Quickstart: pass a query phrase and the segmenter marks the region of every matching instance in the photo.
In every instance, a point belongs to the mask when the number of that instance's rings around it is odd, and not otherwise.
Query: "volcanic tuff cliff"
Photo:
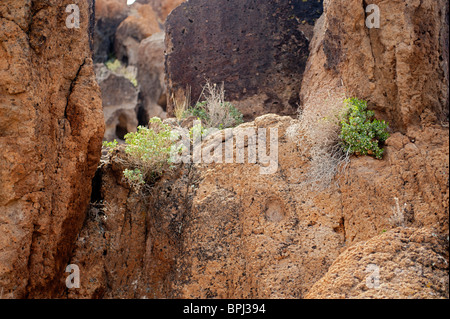
[[[65,29],[65,1],[5,1],[0,4],[0,144],[3,150],[0,156],[0,282],[3,297],[142,298],[449,298],[448,261],[449,174],[448,89],[448,4],[444,1],[379,1],[345,0],[325,1],[322,15],[313,28],[277,31],[307,38],[309,47],[289,54],[304,58],[304,65],[290,65],[289,59],[273,60],[261,58],[276,69],[277,61],[298,72],[295,89],[304,115],[319,113],[336,97],[354,95],[367,100],[378,116],[391,122],[391,133],[383,160],[355,156],[327,188],[318,191],[305,187],[312,162],[308,148],[301,142],[300,119],[267,113],[232,130],[237,134],[248,128],[278,129],[278,170],[272,175],[260,175],[260,164],[181,164],[155,184],[146,197],[136,193],[123,180],[123,152],[120,148],[102,159],[96,173],[104,127],[99,88],[95,82],[89,45],[89,16],[92,6],[88,1],[80,5],[81,29]],[[227,24],[227,14],[207,0],[193,0],[172,12],[168,22],[169,40],[193,34],[209,39],[199,22],[208,11],[208,21]],[[69,263],[79,265],[81,273],[81,289],[64,289],[64,267]],[[365,7],[371,3],[378,4],[382,12],[380,29],[367,29]],[[168,45],[168,86],[185,82],[170,71],[176,54],[183,51],[173,40]],[[225,86],[240,87],[248,73],[236,73],[217,64],[213,73],[228,75]],[[151,47],[153,37],[138,51],[143,65],[150,59],[144,53],[162,51]],[[270,11],[252,12],[250,0],[238,2],[256,15]],[[273,22],[262,19],[256,29],[273,26]],[[225,28],[220,31],[228,40],[234,37]],[[280,101],[287,106],[290,98],[281,94]],[[281,1],[279,14],[286,12],[286,3]],[[267,6],[276,9],[275,2],[268,1]],[[295,27],[296,18],[285,23]],[[156,12],[164,12],[164,1]],[[156,6],[157,1],[141,1]],[[210,50],[196,45],[195,50]]]
[[[266,115],[235,129],[236,133],[245,128],[279,128],[279,168],[274,175],[260,175],[260,164],[196,164],[182,165],[155,185],[150,195],[144,198],[129,188],[122,178],[124,154],[119,151],[103,161],[96,180],[95,200],[77,243],[72,263],[83,265],[82,289],[68,291],[71,298],[299,298],[311,297],[448,297],[448,202],[448,159],[449,153],[448,130],[437,125],[420,128],[414,143],[405,135],[396,132],[387,142],[385,159],[381,161],[370,158],[353,158],[348,168],[336,178],[339,182],[320,192],[303,187],[310,164],[308,153],[301,153],[295,134],[298,129],[298,120],[274,115]],[[381,275],[382,290],[365,290],[367,264],[375,264],[382,268]],[[344,276],[342,282],[324,279],[340,275]],[[393,217],[398,208],[402,217],[396,222]],[[349,254],[353,259],[362,261],[356,264],[347,260]],[[357,279],[351,276],[357,270]]]
[[[100,91],[94,76],[91,47],[92,43],[91,35],[93,3],[89,1],[79,1],[80,28],[67,28],[66,23],[66,8],[73,1],[15,0],[2,0],[0,4],[0,212],[0,285],[2,298],[49,297],[65,288],[60,278],[69,260],[74,242],[81,228],[91,193],[91,181],[98,164],[104,128]]]

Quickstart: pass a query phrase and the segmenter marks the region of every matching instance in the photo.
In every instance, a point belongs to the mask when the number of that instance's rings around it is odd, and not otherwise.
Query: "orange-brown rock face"
[[[187,0],[142,0],[138,2],[148,3],[152,6],[154,10],[158,13],[160,21],[163,22],[165,21],[167,17],[175,8]]]
[[[353,156],[326,188],[317,191],[308,187],[308,173],[313,165],[310,146],[301,141],[301,120],[272,114],[261,116],[232,130],[235,135],[244,134],[246,129],[277,131],[277,160],[271,175],[260,174],[264,166],[259,157],[256,163],[206,164],[184,164],[165,174],[145,195],[135,192],[123,180],[126,158],[123,147],[104,158],[94,180],[94,190],[91,197],[91,181],[97,166],[104,127],[99,90],[92,68],[89,33],[91,5],[87,1],[80,4],[80,29],[66,28],[66,7],[71,1],[4,0],[0,6],[0,263],[0,297],[143,298],[448,298],[449,132],[443,121],[448,114],[448,76],[445,66],[448,61],[448,5],[442,1],[372,1],[380,7],[381,29],[367,29],[364,0],[326,1],[324,15],[318,20],[308,53],[301,56],[306,58],[302,84],[303,115],[329,108],[330,104],[315,98],[325,96],[330,100],[341,93],[367,99],[377,115],[390,121],[391,136],[386,142],[383,160]],[[141,42],[138,54],[139,79],[153,99],[161,97],[161,61],[150,66],[152,55],[162,53],[162,36],[157,34]],[[122,0],[98,1],[98,8],[106,18],[126,9]],[[67,263],[78,265],[81,280],[79,289],[65,289]],[[188,27],[176,37],[187,36],[197,22],[187,14],[178,16]],[[289,71],[298,70],[291,60],[277,56],[278,61]],[[261,146],[261,140],[246,139],[244,151]],[[226,57],[221,63],[208,62],[222,72],[229,72]],[[251,33],[244,32],[247,48],[252,48]],[[296,55],[291,46],[281,46],[280,51]],[[211,2],[206,2],[211,12],[222,12]],[[182,50],[179,43],[170,38],[172,49]],[[213,21],[233,24],[217,14]],[[251,80],[252,73],[245,70],[238,75]],[[255,64],[273,57],[255,56]],[[178,129],[177,119],[168,119],[167,123]],[[184,63],[200,58],[187,54]],[[216,145],[224,146],[229,139],[222,137]],[[243,11],[258,15],[251,5]],[[241,25],[254,25],[255,21],[247,19]],[[281,1],[284,7],[290,10],[287,1]],[[209,42],[207,36],[196,40]],[[277,1],[268,1],[275,9]]]
[[[119,26],[116,32],[114,46],[114,51],[117,58],[129,65],[136,65],[138,58],[138,51],[140,42],[154,34],[160,32],[161,29],[157,19],[157,15],[149,4],[142,5],[136,2],[130,9],[131,13]]]
[[[91,180],[98,164],[104,128],[100,94],[92,67],[90,43],[91,14],[93,10],[91,1],[78,1],[79,17],[79,28],[68,28],[76,25],[76,10],[65,11],[72,1],[53,1],[7,0],[0,3],[0,131],[0,226],[0,284],[3,298],[42,297],[52,296],[64,283],[64,273],[74,241],[82,225],[90,196]]]
[[[365,299],[369,298],[388,299],[403,299],[407,298],[420,299],[426,299],[449,298],[448,255],[448,239],[427,228],[399,228],[373,238],[366,242],[359,243],[350,248],[335,261],[325,276],[314,285],[306,296],[307,299],[337,299],[350,298]]]
[[[315,33],[310,48],[311,53],[303,79],[301,95],[303,104],[314,103],[314,95],[319,91],[327,92],[342,85],[347,95],[369,100],[369,106],[376,111],[377,115],[389,121],[394,129],[406,132],[409,125],[417,125],[421,120],[421,116],[429,111],[434,114],[437,123],[448,118],[449,112],[448,59],[448,16],[449,8],[446,0],[408,1],[398,0],[386,2],[376,0],[372,1],[353,0],[349,1],[327,1],[324,8],[324,14],[315,27]],[[372,23],[375,11],[367,6],[374,3],[379,9],[379,28],[366,26],[366,18]]]
[[[260,175],[260,164],[197,164],[184,166],[157,184],[151,196],[143,197],[135,194],[122,182],[120,153],[113,156],[101,169],[102,179],[98,194],[101,205],[95,206],[79,238],[72,262],[81,266],[83,288],[69,291],[69,298],[107,297],[162,298],[303,298],[322,277],[334,275],[332,265],[345,258],[354,245],[371,245],[372,239],[387,231],[404,234],[401,238],[394,236],[404,254],[396,272],[382,273],[381,281],[386,287],[407,277],[410,264],[406,261],[423,248],[434,249],[429,243],[429,233],[445,238],[448,234],[448,171],[449,139],[448,130],[436,124],[418,128],[416,137],[396,133],[387,142],[385,159],[381,161],[365,157],[354,157],[349,165],[329,188],[318,192],[305,188],[306,173],[310,166],[309,157],[297,142],[298,120],[274,115],[266,115],[233,130],[236,134],[244,128],[278,129],[278,169],[273,175]],[[383,259],[385,250],[393,255],[395,249],[389,246],[390,237],[380,237],[381,243],[373,249],[380,257],[366,259],[383,268],[388,261]],[[426,233],[428,237],[410,248],[401,241],[411,235],[405,226]],[[391,292],[387,289],[381,294],[366,295],[376,297],[409,297],[408,289]],[[437,286],[449,266],[441,262],[439,272],[428,278]],[[424,292],[421,297],[445,296],[439,289],[445,289],[445,282],[430,293]],[[353,267],[366,268],[365,263],[348,265],[348,277]],[[428,282],[413,280],[415,290]],[[349,289],[349,297],[358,294]],[[448,255],[441,255],[448,263]],[[362,273],[361,282],[367,282]],[[422,264],[427,272],[429,265]],[[366,249],[360,254],[369,254]]]
[[[448,114],[448,74],[445,67],[448,62],[447,4],[442,1],[372,1],[380,7],[380,29],[369,29],[366,25],[365,1],[325,1],[325,12],[316,25],[301,88],[304,115],[331,106],[325,102],[340,94],[366,99],[379,116],[390,121],[391,136],[386,142],[383,160],[353,156],[348,164],[327,188],[317,191],[305,187],[312,162],[308,146],[299,142],[300,122],[289,117],[264,115],[233,130],[236,134],[245,128],[278,129],[278,165],[275,173],[261,176],[259,164],[199,164],[182,166],[155,185],[150,196],[144,197],[133,193],[122,180],[121,152],[117,153],[99,170],[98,203],[94,205],[77,242],[72,262],[80,266],[82,273],[81,289],[67,291],[70,298],[105,297],[166,298],[448,298],[449,131],[442,122]],[[172,40],[193,35],[188,33],[199,22],[186,12],[177,17],[188,26],[168,40],[170,50],[191,49]],[[187,54],[184,63],[193,61],[200,57]],[[221,75],[224,68],[219,66],[217,76]],[[250,149],[253,145],[249,140],[245,148]],[[209,10],[218,9],[208,2]],[[211,39],[205,35],[199,42]],[[251,71],[238,74],[247,77]],[[210,50],[199,45],[195,49]]]

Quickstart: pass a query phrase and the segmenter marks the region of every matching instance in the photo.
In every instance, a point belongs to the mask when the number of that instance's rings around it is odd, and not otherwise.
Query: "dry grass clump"
[[[172,93],[172,97],[171,98],[174,104],[174,114],[178,121],[181,121],[185,116],[185,112],[189,109],[191,100],[191,87],[187,85],[185,93],[182,98],[178,99],[174,97],[176,96]]]
[[[224,83],[220,84],[222,85],[212,84],[208,81],[204,87],[203,91],[203,95],[205,99],[205,109],[209,117],[207,125],[209,127],[217,128],[222,125],[225,127],[230,127],[234,126],[235,120],[230,113],[226,106],[224,84]]]
[[[187,111],[188,115],[194,116],[198,118],[202,121],[202,125],[206,128],[210,128],[223,129],[235,127],[243,123],[243,114],[229,102],[225,101],[225,94],[224,83],[220,84],[212,84],[208,80],[203,88],[199,101],[201,98],[203,102],[197,102],[196,105],[191,108]]]
[[[395,201],[395,207],[392,207],[392,215],[389,219],[389,222],[393,225],[397,227],[404,227],[405,225],[405,218],[402,207],[401,209],[399,203],[399,199],[395,197],[394,199]]]
[[[235,127],[243,123],[243,114],[229,102],[225,101],[225,94],[224,83],[218,84],[212,84],[208,79],[204,86],[197,102],[191,106],[191,88],[187,85],[184,95],[177,99],[173,93],[171,97],[174,107],[174,114],[179,122],[187,118],[192,117],[199,119],[202,123],[202,127],[207,129],[212,128],[219,129],[223,129]]]
[[[340,133],[340,122],[346,111],[344,104],[345,96],[343,93],[329,92],[313,99],[316,103],[307,105],[299,114],[300,123],[299,128],[300,133],[298,142],[305,155],[310,159],[310,166],[306,174],[305,186],[314,190],[320,190],[329,187],[339,170],[344,167],[349,161],[349,154],[345,152],[339,137]]]

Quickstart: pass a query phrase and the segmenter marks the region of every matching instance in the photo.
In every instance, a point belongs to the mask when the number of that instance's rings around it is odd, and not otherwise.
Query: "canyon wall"
[[[98,168],[105,127],[100,89],[93,70],[92,54],[103,62],[110,49],[121,47],[124,60],[142,65],[138,78],[153,100],[163,96],[162,61],[152,64],[152,55],[162,53],[162,34],[156,34],[135,45],[126,30],[145,29],[138,7],[151,4],[160,25],[176,1],[139,0],[132,15],[122,0],[105,0],[96,2],[102,17],[115,17],[107,36],[99,36],[109,44],[100,51],[95,40],[101,30],[94,28],[92,1],[79,1],[80,28],[67,28],[67,1],[3,0],[0,6],[0,262],[0,298],[411,298],[449,298],[449,228],[448,33],[448,4],[443,1],[324,1],[324,12],[311,31],[321,2],[255,1],[219,1],[190,0],[170,13],[166,26],[166,69],[170,93],[185,95],[186,84],[190,84],[194,101],[207,75],[212,82],[224,82],[229,97],[252,121],[231,130],[235,136],[244,135],[246,129],[277,131],[277,163],[273,174],[261,175],[261,160],[254,164],[183,164],[164,174],[146,193],[135,192],[123,179],[127,156],[121,147],[103,157]],[[320,190],[308,188],[308,172],[313,164],[308,146],[302,143],[299,118],[264,113],[296,114],[298,102],[304,115],[331,107],[326,103],[340,94],[366,99],[379,117],[390,121],[390,137],[386,142],[383,160],[354,155],[329,186]],[[66,289],[66,264],[76,264],[80,270],[80,289]],[[379,4],[381,28],[366,28],[366,5]],[[115,44],[117,28],[131,15],[122,28],[122,42]],[[260,141],[247,139],[244,148],[261,147]],[[137,93],[133,89],[129,110],[137,114],[133,106]],[[110,128],[130,130],[120,120]],[[165,121],[178,130],[180,125],[170,119]],[[228,140],[223,136],[218,143],[222,148]]]
[[[181,166],[158,182],[147,196],[136,194],[122,181],[123,152],[119,150],[105,161],[97,178],[96,199],[76,247],[73,262],[84,266],[85,276],[81,289],[67,292],[71,298],[362,298],[448,298],[449,135],[446,120],[448,113],[448,74],[445,70],[448,60],[447,6],[444,2],[414,1],[375,2],[381,7],[381,29],[369,29],[365,26],[367,1],[325,1],[323,16],[317,21],[311,42],[306,41],[307,29],[299,37],[306,40],[296,54],[309,59],[304,66],[283,60],[293,71],[302,69],[297,83],[304,114],[326,109],[334,97],[356,96],[367,100],[378,116],[390,121],[391,136],[386,142],[384,160],[355,156],[327,188],[318,191],[307,188],[308,171],[312,165],[307,146],[299,142],[299,120],[273,115],[262,116],[233,130],[237,134],[246,128],[278,129],[278,169],[273,175],[260,175],[260,164],[192,164]],[[218,82],[225,80],[230,99],[239,100],[256,93],[249,89],[267,88],[262,80],[253,85],[244,81],[246,77],[258,78],[252,69],[235,72],[242,50],[237,51],[231,39],[242,40],[250,47],[260,48],[268,43],[249,40],[259,37],[242,26],[266,21],[257,28],[271,28],[270,20],[229,18],[221,9],[222,2],[190,1],[173,12],[167,22],[167,61],[168,85],[173,92],[183,94],[187,83],[192,84],[193,97],[198,95],[205,73]],[[251,12],[258,15],[247,2],[240,2],[238,18]],[[265,108],[253,100],[251,111],[279,111],[271,107]],[[242,95],[238,89],[243,82],[249,93]],[[264,61],[264,55],[255,54],[257,63]],[[244,31],[245,37],[236,36]]]
[[[449,55],[448,51],[449,43],[449,9],[448,2],[443,0],[416,1],[412,0],[377,1],[350,0],[352,1],[327,1],[324,5],[324,14],[315,26],[314,37],[310,46],[311,56],[307,65],[302,84],[301,98],[303,107],[308,105],[322,103],[320,96],[325,96],[340,87],[348,97],[353,96],[369,101],[369,107],[375,111],[378,117],[389,121],[392,129],[407,132],[407,129],[419,124],[423,120],[440,123],[449,119],[449,82],[448,67]],[[365,21],[374,22],[374,11],[367,7],[374,4],[379,8],[379,27],[368,28]]]
[[[104,129],[100,92],[93,70],[92,51],[93,1],[78,1],[80,27],[69,28],[75,21],[74,11],[65,9],[74,1],[5,0],[0,3],[0,126],[0,264],[0,285],[2,298],[48,297],[64,288],[63,276],[75,241],[84,221],[91,193],[91,181],[98,165]]]
[[[308,152],[300,151],[305,146],[298,143],[298,120],[267,114],[232,130],[235,137],[248,128],[278,130],[278,170],[272,175],[260,175],[261,164],[185,164],[166,175],[145,195],[136,193],[124,182],[122,173],[127,156],[120,150],[105,158],[96,180],[95,200],[77,243],[72,263],[81,265],[81,288],[68,291],[69,298],[311,298],[318,297],[343,298],[347,297],[402,298],[414,297],[435,298],[448,298],[448,199],[449,135],[447,129],[434,125],[422,128],[414,142],[401,133],[394,134],[387,141],[385,158],[381,161],[368,157],[352,158],[351,162],[328,188],[318,191],[307,187],[307,172],[311,165]],[[370,264],[379,268],[380,289],[369,289],[366,283],[373,270],[366,268]],[[249,150],[253,145],[250,141],[244,149]]]

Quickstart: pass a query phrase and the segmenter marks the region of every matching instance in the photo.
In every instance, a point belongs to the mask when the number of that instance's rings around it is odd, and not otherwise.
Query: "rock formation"
[[[94,63],[103,63],[110,59],[114,51],[114,44],[116,31],[122,21],[126,19],[129,13],[129,8],[127,4],[127,0],[95,0],[95,16],[94,41]]]
[[[167,105],[164,65],[164,53],[165,47],[164,42],[165,36],[163,32],[160,32],[142,41],[139,46],[137,67],[138,69],[137,80],[140,86],[140,96],[142,103],[142,123],[147,124],[150,118],[157,116],[161,118],[165,118],[166,114],[165,110]]]
[[[213,2],[202,0],[191,0],[180,5],[169,16],[166,23],[166,71],[168,92],[169,96],[175,95],[175,99],[182,99],[186,92],[186,88],[190,85],[193,104],[199,99],[206,80],[216,83],[225,83],[226,98],[242,111],[247,119],[252,119],[259,115],[270,113],[289,115],[296,114],[302,77],[309,54],[309,41],[299,25],[306,24],[313,24],[322,12],[322,1],[311,1],[293,2],[285,0],[260,2],[255,0],[221,0]],[[174,111],[171,101],[168,106],[169,115]]]
[[[103,163],[96,180],[96,201],[79,239],[72,262],[85,266],[88,275],[82,289],[68,292],[72,298],[321,298],[448,298],[448,202],[449,132],[441,121],[445,119],[448,76],[444,70],[448,37],[444,30],[446,6],[436,7],[430,2],[395,2],[395,10],[379,5],[386,16],[381,20],[386,32],[366,29],[363,2],[326,2],[324,14],[316,25],[301,89],[303,112],[313,112],[329,106],[324,102],[342,94],[367,99],[379,116],[391,121],[391,136],[386,142],[385,156],[382,161],[367,157],[353,157],[328,188],[318,191],[305,187],[307,173],[311,166],[311,158],[307,148],[299,142],[299,120],[273,115],[262,116],[233,130],[236,134],[248,128],[278,129],[278,169],[273,175],[260,175],[260,164],[187,164],[164,176],[146,197],[134,193],[122,180],[123,152],[119,150]],[[198,36],[201,25],[217,23],[214,13],[223,3],[207,4],[200,10],[194,0],[173,11],[167,23],[168,38],[167,67],[169,88],[182,94],[186,84],[172,80],[191,77],[188,83],[201,83],[194,75],[208,69],[216,77],[231,73],[232,65],[220,62],[205,41],[224,52],[230,38],[213,36],[234,28],[219,14],[223,28],[204,27]],[[207,55],[197,55],[203,49],[216,59],[203,69],[196,64]],[[175,64],[173,58],[183,50],[185,61]],[[247,70],[237,74],[239,80],[252,73]],[[410,38],[398,35],[401,29],[408,30]],[[418,76],[413,66],[431,76]],[[221,78],[227,83],[238,85],[239,81]],[[182,45],[187,39],[194,45],[188,48]],[[232,101],[234,92],[232,85],[228,88]],[[411,89],[411,96],[405,89],[407,82]],[[241,2],[241,13],[246,7],[246,2]],[[433,56],[431,64],[424,56]],[[180,70],[173,69],[174,65],[183,66]],[[238,53],[227,52],[227,58]],[[253,147],[249,140],[245,149]]]
[[[95,79],[90,45],[93,8],[93,1],[78,1],[80,13],[79,28],[70,28],[75,17],[65,10],[72,1],[53,1],[5,0],[0,3],[0,149],[0,284],[2,298],[49,297],[65,288],[61,277],[69,260],[74,242],[82,226],[91,193],[91,180],[98,165],[104,128],[100,91]]]
[[[101,12],[96,21],[96,34],[103,39],[96,39],[95,61],[117,64],[120,63],[133,82],[127,81],[127,76],[114,72],[110,72],[99,63],[96,68],[97,78],[102,91],[104,112],[107,125],[105,140],[123,139],[125,134],[136,130],[138,125],[147,125],[150,118],[156,116],[165,118],[167,101],[164,74],[164,35],[162,31],[161,14],[161,7],[156,6],[157,2],[140,1],[128,6],[123,2],[111,1],[97,1],[97,9]],[[174,6],[176,2],[160,3],[164,8]]]
[[[117,139],[123,139],[127,133],[136,131],[138,124],[137,114],[138,102],[138,90],[133,84],[125,75],[111,71],[104,64],[96,64],[95,67],[96,78],[101,90],[102,97],[103,111],[106,127],[104,139],[110,141]],[[129,71],[131,75],[133,73]]]
[[[366,157],[354,158],[348,168],[337,177],[338,183],[319,193],[304,187],[305,173],[310,165],[307,153],[300,152],[296,136],[298,120],[272,115],[266,115],[232,130],[237,134],[244,128],[279,129],[279,160],[277,173],[270,175],[260,175],[260,164],[186,164],[163,178],[146,198],[136,194],[122,180],[124,154],[119,151],[103,164],[97,179],[96,201],[78,241],[72,262],[83,266],[84,276],[82,289],[70,292],[69,297],[140,298],[303,298],[308,296],[341,297],[339,285],[327,294],[320,295],[327,285],[333,285],[327,278],[335,275],[337,267],[347,261],[346,256],[367,244],[374,249],[364,248],[360,254],[366,258],[359,263],[344,264],[349,270],[341,275],[351,274],[351,267],[359,269],[361,286],[370,274],[364,275],[365,261],[376,264],[383,269],[389,265],[385,250],[393,256],[396,248],[405,252],[394,256],[403,262],[396,264],[397,272],[382,273],[383,294],[348,290],[346,296],[409,297],[412,289],[426,288],[428,282],[434,286],[417,297],[448,297],[448,281],[445,276],[448,266],[440,260],[438,273],[427,275],[428,281],[409,276],[411,252],[424,257],[431,248],[437,252],[431,261],[449,258],[444,252],[446,243],[443,239],[430,246],[434,233],[441,239],[448,231],[448,160],[449,150],[448,131],[436,124],[419,131],[413,144],[407,136],[397,133],[387,141],[385,160],[381,161]],[[428,272],[432,265],[419,258],[414,265]],[[402,243],[413,234],[414,247]],[[390,246],[392,235],[400,246]],[[394,284],[403,288],[390,291]],[[425,240],[418,240],[423,232]],[[369,254],[372,250],[381,256]]]
[[[448,255],[448,239],[428,229],[398,228],[389,232],[373,238],[366,242],[359,243],[350,248],[337,259],[330,268],[326,275],[313,286],[306,297],[308,299],[347,299],[351,298],[364,299],[426,299],[449,298]]]
[[[396,10],[388,10],[380,4],[388,16],[385,21],[386,33],[366,29],[363,3],[350,4],[338,2],[326,2],[324,14],[316,25],[302,86],[303,112],[307,114],[329,106],[326,102],[337,97],[354,95],[368,99],[378,115],[392,121],[392,135],[386,142],[386,152],[382,161],[367,157],[353,157],[348,166],[336,176],[335,182],[326,189],[315,191],[304,186],[312,162],[306,146],[299,143],[299,120],[272,115],[262,116],[233,130],[236,134],[246,128],[278,128],[278,170],[272,175],[260,175],[260,164],[188,164],[163,177],[145,199],[131,190],[122,180],[124,152],[118,151],[103,163],[96,180],[96,199],[77,244],[72,262],[85,266],[87,276],[80,290],[68,292],[71,298],[395,298],[448,298],[448,201],[449,133],[440,121],[445,118],[446,75],[444,71],[446,34],[440,31],[446,6],[434,11],[424,9],[432,3],[415,4],[397,4]],[[188,39],[202,18],[214,22],[215,16],[191,15],[189,10],[198,2],[192,1],[173,12],[168,22],[169,46],[167,65],[171,77],[171,54],[185,48],[176,41],[184,33]],[[411,12],[435,15],[426,25],[432,36],[405,44],[392,45],[404,38],[395,33],[409,24],[410,36],[416,36],[419,20],[406,18]],[[403,86],[405,79],[425,103],[409,105],[411,114],[406,113],[406,104],[392,88]],[[423,62],[423,53],[411,61],[405,52],[418,52],[418,46],[433,56],[442,53],[442,60],[436,58],[429,65]],[[192,65],[196,50],[210,50],[199,42],[186,57],[183,66]],[[436,77],[425,78],[403,68],[415,65]],[[387,76],[387,61],[396,65],[396,78]],[[229,69],[218,63],[216,75],[228,74]],[[173,30],[182,25],[186,27],[176,35]],[[212,5],[201,9],[213,13]],[[216,39],[206,32],[204,39]],[[169,78],[169,84],[174,91],[176,86]],[[441,104],[426,104],[433,99]],[[385,50],[377,46],[384,42]],[[399,13],[402,19],[394,19]]]
[[[317,104],[316,97],[319,91],[326,93],[342,86],[347,95],[368,100],[370,107],[376,111],[378,117],[388,120],[394,130],[399,130],[405,133],[408,127],[419,124],[422,117],[432,115],[436,123],[447,120],[449,115],[448,56],[449,36],[448,32],[449,18],[449,7],[447,2],[442,0],[416,1],[406,1],[400,0],[385,2],[376,0],[369,2],[378,6],[380,13],[380,28],[366,28],[366,19],[371,19],[370,10],[366,13],[368,2],[360,0],[351,1],[327,1],[324,9],[325,13],[315,26],[314,37],[310,46],[311,56],[307,65],[303,80],[301,93],[303,105]]]
[[[146,31],[181,1],[141,0],[130,9],[122,0],[97,0],[97,26],[93,22],[93,1],[79,1],[80,28],[68,27],[68,1],[4,0],[0,3],[0,258],[0,298],[356,298],[449,298],[449,192],[448,67],[448,4],[442,0],[373,1],[347,0],[324,1],[324,13],[311,29],[321,12],[321,1],[190,0],[171,12],[167,21],[165,70],[169,92],[165,93],[162,55],[164,34]],[[99,159],[106,118],[106,138],[121,137],[153,115],[165,116],[164,97],[184,94],[189,83],[195,103],[206,77],[216,83],[224,81],[229,99],[252,120],[228,131],[228,137],[217,131],[211,138],[223,150],[232,141],[233,163],[179,163],[142,192],[134,191],[122,178],[128,160],[123,145]],[[313,165],[311,146],[304,142],[301,124],[306,116],[328,110],[343,97],[353,96],[367,100],[377,116],[391,123],[383,160],[353,155],[328,186],[319,190],[309,187],[309,173]],[[92,57],[103,63],[116,48],[125,62],[137,64],[137,84],[100,63],[94,65]],[[275,133],[277,145],[259,139],[243,138],[244,163],[238,163],[238,139],[249,131]],[[81,275],[80,289],[68,289],[65,285],[67,264],[78,265]],[[380,29],[366,27],[366,5],[375,3],[380,9]],[[273,165],[264,162],[259,153],[254,164],[247,161],[264,145],[277,155]],[[176,118],[165,120],[175,131],[192,124],[193,117],[180,124]],[[135,9],[152,6],[151,21],[144,21],[145,12]],[[203,153],[210,155],[210,140],[203,141]],[[292,117],[299,102],[302,118]],[[130,40],[135,33],[139,39],[134,42]]]
[[[143,5],[137,3],[130,7],[130,15],[118,26],[115,36],[114,49],[115,57],[128,65],[135,65],[137,64],[139,44],[145,39],[156,33],[160,32],[161,29],[157,19],[157,15],[149,4]]]
[[[136,0],[137,3],[148,4],[150,4],[155,12],[158,14],[159,20],[162,23],[164,23],[167,17],[171,12],[173,10],[182,3],[186,1],[184,0]]]

